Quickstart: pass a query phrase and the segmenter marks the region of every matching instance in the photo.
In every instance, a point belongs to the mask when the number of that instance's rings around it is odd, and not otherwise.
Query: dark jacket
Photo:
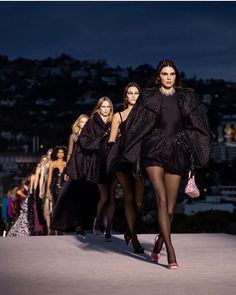
[[[98,113],[95,113],[94,117],[87,122],[82,130],[76,143],[70,159],[66,167],[66,173],[73,179],[83,179],[97,183],[102,183],[106,182],[106,168],[107,150],[107,146],[110,129],[110,123],[104,123]]]
[[[156,88],[147,88],[142,90],[138,99],[135,105],[131,111],[126,121],[126,131],[123,137],[119,148],[123,163],[125,162],[135,163],[140,157],[142,141],[156,126],[156,122],[160,113],[162,98],[158,89]],[[190,147],[194,155],[196,168],[200,168],[206,166],[209,160],[212,147],[212,138],[205,109],[203,105],[194,90],[185,88],[176,90],[178,94],[178,103],[184,119],[184,130]]]

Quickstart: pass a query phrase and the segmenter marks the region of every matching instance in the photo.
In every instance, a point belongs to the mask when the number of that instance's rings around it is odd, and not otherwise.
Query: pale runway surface
[[[153,246],[155,235],[151,234],[139,235],[140,241],[147,251],[143,255],[133,253],[131,247],[127,247],[123,239],[123,235],[114,235],[111,242],[105,242],[103,235],[97,236],[88,233],[84,238],[75,235],[55,236],[39,236],[20,238],[0,237],[0,293],[11,295],[47,295],[102,294],[121,295],[126,294],[137,295],[141,294],[150,295],[181,295],[185,294],[190,295],[200,294],[209,295],[225,295],[236,294],[236,236],[223,234],[173,234],[172,238],[180,268],[176,270],[168,270],[166,255],[164,249],[159,266],[150,260],[150,252]]]

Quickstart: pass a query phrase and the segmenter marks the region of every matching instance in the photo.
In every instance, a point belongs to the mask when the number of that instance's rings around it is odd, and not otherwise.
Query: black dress
[[[99,197],[99,193],[96,184],[83,180],[70,180],[64,183],[60,192],[58,198],[55,208],[53,212],[51,224],[51,229],[66,232],[74,232],[77,226],[83,226],[83,229],[90,229],[93,223],[94,217],[96,214],[96,210],[97,202]]]
[[[108,174],[112,174],[116,172],[120,172],[121,171],[125,173],[132,173],[132,167],[131,163],[128,163],[122,162],[121,153],[121,151],[123,140],[125,133],[126,127],[125,127],[127,118],[124,122],[121,115],[119,111],[120,119],[121,117],[121,122],[119,126],[119,130],[118,135],[116,140],[110,149],[107,158],[107,172]]]
[[[181,113],[178,103],[178,94],[174,93],[173,95],[167,96],[161,93],[161,102],[160,115],[156,118],[154,128],[143,140],[141,148],[141,166],[145,168],[152,166],[160,166],[170,173],[180,175],[185,174],[189,168],[191,150],[185,137],[183,116]]]
[[[54,211],[56,203],[57,203],[58,197],[59,194],[61,189],[64,182],[64,172],[61,173],[59,169],[58,168],[54,168],[52,172],[52,179],[50,189],[51,187],[52,199],[52,210]]]

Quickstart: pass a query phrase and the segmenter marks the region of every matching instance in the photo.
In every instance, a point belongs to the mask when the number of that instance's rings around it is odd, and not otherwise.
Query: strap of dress
[[[120,111],[119,113],[121,120],[122,123],[123,121]]]

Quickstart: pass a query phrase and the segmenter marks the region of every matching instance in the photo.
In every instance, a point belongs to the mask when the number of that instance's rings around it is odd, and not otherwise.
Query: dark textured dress
[[[123,140],[125,133],[126,127],[125,129],[126,120],[123,121],[120,111],[119,113],[121,120],[121,122],[119,126],[119,132],[116,141],[113,145],[109,151],[107,158],[107,173],[109,174],[113,174],[113,173],[122,171],[125,172],[130,173],[132,169],[132,167],[130,163],[126,163],[122,162],[121,153],[121,149]]]
[[[174,93],[173,95],[167,96],[161,93],[161,100],[162,100],[159,117],[156,118],[154,127],[150,134],[143,139],[141,150],[141,166],[145,167],[154,166],[160,166],[170,173],[180,175],[184,174],[188,169],[191,150],[185,137],[183,119],[178,103],[178,94]]]

